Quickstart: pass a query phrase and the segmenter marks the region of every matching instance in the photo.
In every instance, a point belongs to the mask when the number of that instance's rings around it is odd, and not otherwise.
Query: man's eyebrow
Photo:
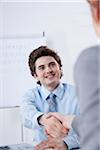
[[[36,66],[39,68],[44,67],[44,65],[38,65],[40,66]]]
[[[40,68],[45,66],[45,64],[40,64],[42,65],[37,66],[37,68]],[[52,61],[48,63],[48,65],[52,64],[56,64],[54,63],[56,62]]]
[[[50,62],[48,63],[50,64],[54,63],[56,62],[52,61]]]

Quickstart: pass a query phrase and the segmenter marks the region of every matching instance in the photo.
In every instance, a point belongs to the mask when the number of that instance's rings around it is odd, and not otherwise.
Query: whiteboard
[[[36,82],[32,76],[31,76],[28,64],[28,58],[31,51],[38,47],[42,45],[46,45],[46,41],[44,36],[37,38],[27,38],[29,37],[23,38],[0,38],[0,107],[8,107],[19,106],[21,101],[21,98],[26,91],[28,89],[33,87],[36,83]]]

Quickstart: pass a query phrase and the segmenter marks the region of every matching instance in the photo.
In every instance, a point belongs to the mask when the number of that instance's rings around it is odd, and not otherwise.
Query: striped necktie
[[[57,109],[56,99],[56,95],[52,93],[48,96],[47,100],[49,107],[49,112],[56,112],[57,111],[56,107]]]

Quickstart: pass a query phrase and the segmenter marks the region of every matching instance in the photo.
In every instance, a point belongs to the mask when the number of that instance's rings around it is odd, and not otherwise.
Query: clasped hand
[[[67,135],[69,130],[65,128],[61,122],[62,121],[58,121],[60,120],[54,116],[50,115],[50,117],[48,113],[48,115],[46,114],[45,114],[41,117],[40,122],[40,123],[44,126],[47,136],[52,136],[50,137],[59,138],[57,137],[64,138],[62,137],[66,136],[66,133]]]
[[[68,148],[68,146],[64,143],[63,138],[63,137],[67,135],[69,131],[69,127],[67,130],[66,125],[64,122],[64,118],[65,120],[64,116],[58,113],[47,113],[49,114],[44,114],[40,119],[40,123],[44,126],[46,133],[48,137],[48,139],[39,143],[40,144],[36,145],[35,150],[45,150],[49,149],[56,150],[67,150]],[[64,126],[65,124],[65,128]]]

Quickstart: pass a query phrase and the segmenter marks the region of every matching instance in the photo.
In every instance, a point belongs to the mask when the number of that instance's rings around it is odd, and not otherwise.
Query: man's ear
[[[41,85],[40,80],[39,82],[38,77],[36,73],[35,72],[34,77],[37,81],[37,83]]]
[[[97,25],[99,22],[99,16],[100,18],[99,14],[99,10],[100,12],[99,8],[100,10],[99,5],[100,5],[99,0],[87,0],[90,5],[91,12],[92,14],[93,20]]]
[[[59,66],[61,74],[60,79],[63,75],[63,71],[61,66]]]
[[[35,72],[34,77],[35,78],[37,78],[37,74]]]
[[[93,1],[95,0],[86,0],[89,2],[92,15],[92,17],[94,28],[98,37],[100,37],[100,7],[99,9],[100,5],[100,1],[98,0]]]

